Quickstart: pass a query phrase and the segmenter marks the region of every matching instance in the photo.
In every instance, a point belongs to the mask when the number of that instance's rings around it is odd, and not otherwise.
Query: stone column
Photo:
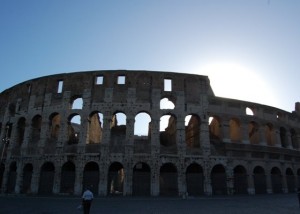
[[[124,183],[123,192],[123,196],[128,196],[132,195],[132,181],[133,171],[131,167],[131,164],[129,163],[125,163],[125,168],[126,166],[125,173]]]
[[[258,132],[259,132],[260,144],[261,145],[266,146],[267,145],[267,141],[265,131],[264,126],[260,126]]]
[[[249,136],[249,132],[248,128],[249,124],[244,124],[244,122],[241,126],[242,132],[242,142],[245,144],[250,144]]]
[[[248,174],[247,179],[248,177],[247,181],[248,183],[248,187],[247,191],[249,195],[254,195],[255,193],[254,179],[254,175],[251,173],[252,174]]]
[[[39,186],[40,172],[40,168],[34,167],[31,181],[31,193],[36,194],[38,193]]]
[[[208,161],[204,161],[204,165],[202,166],[204,166],[203,170],[204,174],[204,194],[208,196],[211,196],[212,194],[212,187],[211,174],[210,161],[211,160],[206,160]]]
[[[222,123],[222,131],[221,129],[222,133],[222,136],[223,140],[222,138],[223,142],[231,143],[229,142],[231,142],[230,135],[230,130],[229,123],[226,119],[226,123],[224,120]]]
[[[154,164],[152,169],[151,170],[152,175],[151,176],[151,196],[159,196],[160,193],[159,188],[160,183],[159,182],[160,170],[159,165],[155,164]]]
[[[227,191],[228,195],[233,195],[234,193],[234,174],[233,170],[231,166],[227,166],[226,172],[227,182]]]
[[[76,195],[81,195],[82,191],[83,173],[83,169],[84,171],[82,160],[80,159],[81,160],[77,161],[75,174],[75,178],[74,193]]]
[[[108,167],[106,163],[107,160],[105,158],[101,158],[100,161],[100,171],[99,188],[99,195],[102,196],[106,196],[107,194],[107,189],[108,173]]]
[[[291,136],[291,132],[289,130],[286,132],[286,136],[287,148],[289,149],[293,149]]]
[[[272,184],[271,174],[270,173],[266,173],[266,180],[267,192],[268,194],[272,194],[273,193]]]
[[[282,192],[284,193],[288,193],[288,189],[287,182],[286,174],[283,174],[281,175],[282,179],[281,177],[282,183]]]
[[[53,188],[52,192],[55,194],[58,194],[60,192],[60,188],[61,174],[61,168],[60,164],[56,164],[55,169],[54,177]]]
[[[179,167],[178,170],[178,190],[179,196],[185,197],[187,192],[186,175],[185,171],[184,160],[179,161],[181,162]]]
[[[186,155],[186,149],[185,132],[185,122],[184,118],[183,118],[179,116],[177,119],[176,128],[176,142],[177,152],[179,156],[183,156]]]
[[[15,192],[17,194],[18,194],[22,191],[20,191],[22,187],[23,175],[22,164],[19,162],[18,162],[17,167],[17,171],[16,171],[17,173],[16,177]]]
[[[275,141],[276,139],[275,146],[278,147],[282,147],[281,142],[280,134],[280,130],[278,129],[276,129],[275,132]]]

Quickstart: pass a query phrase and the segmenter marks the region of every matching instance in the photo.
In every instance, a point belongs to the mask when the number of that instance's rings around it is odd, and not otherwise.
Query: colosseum
[[[1,152],[0,185],[2,194],[35,194],[80,195],[85,187],[89,186],[97,196],[187,196],[198,196],[244,194],[263,194],[295,192],[300,182],[300,103],[295,103],[295,111],[289,112],[273,107],[246,101],[225,98],[214,96],[208,76],[168,72],[114,70],[112,71],[94,71],[67,73],[41,77],[22,82],[0,93],[0,116]]]

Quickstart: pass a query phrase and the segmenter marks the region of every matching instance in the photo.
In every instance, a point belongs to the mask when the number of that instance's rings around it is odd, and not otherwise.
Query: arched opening
[[[140,162],[136,164],[133,169],[133,193],[131,193],[135,196],[150,196],[151,184],[151,173],[149,165],[145,163]]]
[[[209,120],[209,128],[210,140],[213,141],[220,141],[221,139],[221,129],[220,120],[216,117],[210,117]]]
[[[49,118],[49,131],[47,137],[47,141],[44,148],[44,153],[47,154],[51,154],[55,153],[56,145],[56,141],[57,143],[60,129],[60,122],[61,118],[59,114],[55,112],[56,113],[52,113]]]
[[[165,164],[161,166],[160,171],[160,180],[159,178],[160,184],[160,195],[163,196],[178,196],[178,180],[177,182],[178,177],[177,173],[177,169],[175,165],[171,163],[165,163]]]
[[[108,173],[108,184],[107,182],[108,187],[107,189],[108,195],[122,195],[123,193],[124,179],[125,175],[123,166],[122,164],[118,162],[115,162],[110,165]]]
[[[75,97],[72,103],[72,109],[82,109],[83,105],[83,99],[81,97],[77,97],[76,99]]]
[[[94,195],[96,195],[98,194],[99,176],[100,175],[99,168],[98,164],[95,162],[90,162],[85,165],[83,173],[83,184],[82,182],[83,189],[88,188],[92,191]]]
[[[245,111],[246,115],[253,116],[254,115],[254,111],[249,107],[246,107]]]
[[[17,137],[16,142],[17,140],[16,144],[17,148],[20,148],[24,140],[25,127],[26,123],[26,119],[23,117],[19,119],[17,125]]]
[[[255,190],[255,194],[263,194],[267,193],[266,181],[266,177],[265,172],[263,168],[259,166],[256,166],[253,171],[254,184]]]
[[[72,162],[68,161],[62,166],[61,173],[61,177],[60,192],[63,193],[73,194],[74,193],[75,175],[75,166]]]
[[[241,130],[239,121],[236,119],[230,119],[229,124],[229,132],[231,133],[229,133],[231,141],[232,142],[241,142]]]
[[[189,115],[185,117],[185,130],[186,144],[188,148],[200,148],[200,120],[199,116],[195,115]]]
[[[249,140],[251,144],[259,144],[260,140],[259,135],[259,128],[257,123],[252,121],[252,122],[249,123],[248,128]]]
[[[287,168],[286,171],[286,180],[287,184],[288,192],[291,193],[295,192],[296,187],[295,182],[295,177],[292,169],[291,168]]]
[[[21,193],[28,194],[26,193],[31,193],[31,181],[33,172],[33,168],[32,164],[26,164],[23,169],[23,182],[22,184]]]
[[[248,185],[247,174],[246,169],[242,166],[236,166],[234,169],[234,188],[235,194],[247,194],[248,192]]]
[[[32,145],[35,149],[35,145],[37,145],[40,139],[41,126],[42,122],[42,117],[39,115],[37,115],[33,117],[31,125],[31,137],[29,143],[30,141]]]
[[[151,125],[151,119],[150,115],[144,112],[140,112],[142,113],[137,114],[135,118],[134,129],[134,152],[137,153],[147,153],[152,150],[150,148],[151,136],[151,128],[150,123]]]
[[[273,193],[280,193],[284,192],[282,190],[282,177],[280,169],[276,167],[274,167],[273,169],[272,167],[271,173],[271,177],[272,189]]]
[[[186,179],[187,191],[188,195],[193,196],[199,196],[204,194],[204,177],[202,168],[199,164],[195,163],[191,163],[187,168],[186,173]]]
[[[102,139],[103,131],[103,114],[99,112],[94,112],[90,114],[89,121],[89,144],[97,144],[101,143]]]
[[[174,103],[170,100],[168,99],[170,98],[164,98],[160,100],[160,109],[174,109],[175,107]]]
[[[227,178],[226,174],[225,169],[221,164],[214,166],[211,172],[211,173],[212,191],[213,195],[227,195]]]
[[[17,172],[17,167],[16,162],[12,162],[10,165],[8,176],[7,185],[7,193],[14,193],[15,191],[16,180]]]
[[[176,135],[177,129],[176,124],[177,126],[177,121],[176,117],[170,114],[169,115],[165,115],[161,117],[160,122],[160,139],[161,151],[164,152],[172,152],[170,153],[176,152]]]
[[[123,113],[120,112],[113,115],[110,126],[111,128],[111,133],[110,140],[111,140],[110,144],[110,148],[112,152],[122,152],[122,145],[124,145],[126,138],[126,115]]]
[[[146,137],[150,136],[150,130],[151,132],[150,126],[151,118],[149,114],[144,112],[140,112],[142,113],[137,114],[135,118],[134,131],[134,133],[135,137],[140,136]]]
[[[68,126],[68,135],[69,139],[68,141],[68,145],[72,145],[77,144],[79,143],[80,135],[81,123],[81,119],[80,115],[76,114],[70,116]]]
[[[40,176],[39,187],[38,193],[41,194],[52,194],[53,190],[54,178],[55,168],[52,162],[47,162],[42,165],[41,170]]]
[[[55,141],[57,140],[59,135],[60,125],[61,118],[60,114],[56,113],[54,113],[50,115],[49,119],[50,127],[49,126],[50,130],[50,139],[51,141]]]

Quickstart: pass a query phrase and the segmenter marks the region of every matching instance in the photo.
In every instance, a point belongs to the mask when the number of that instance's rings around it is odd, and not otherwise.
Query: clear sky
[[[0,85],[0,92],[16,84],[30,79],[53,74],[80,71],[109,69],[146,70],[166,71],[192,73],[208,76],[216,96],[226,97],[265,104],[293,112],[295,102],[300,101],[300,75],[299,71],[300,53],[300,0],[86,0],[0,0],[0,68],[1,72]]]

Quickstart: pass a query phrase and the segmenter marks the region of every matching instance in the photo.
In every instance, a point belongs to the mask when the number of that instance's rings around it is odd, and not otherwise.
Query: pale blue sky
[[[261,103],[280,108],[289,111],[293,111],[295,102],[300,101],[299,67],[300,55],[300,0],[106,0],[25,0],[0,0],[0,68],[2,76],[0,82],[0,91],[26,80],[52,74],[79,71],[109,69],[121,69],[150,70],[195,73],[209,76],[216,95]]]

